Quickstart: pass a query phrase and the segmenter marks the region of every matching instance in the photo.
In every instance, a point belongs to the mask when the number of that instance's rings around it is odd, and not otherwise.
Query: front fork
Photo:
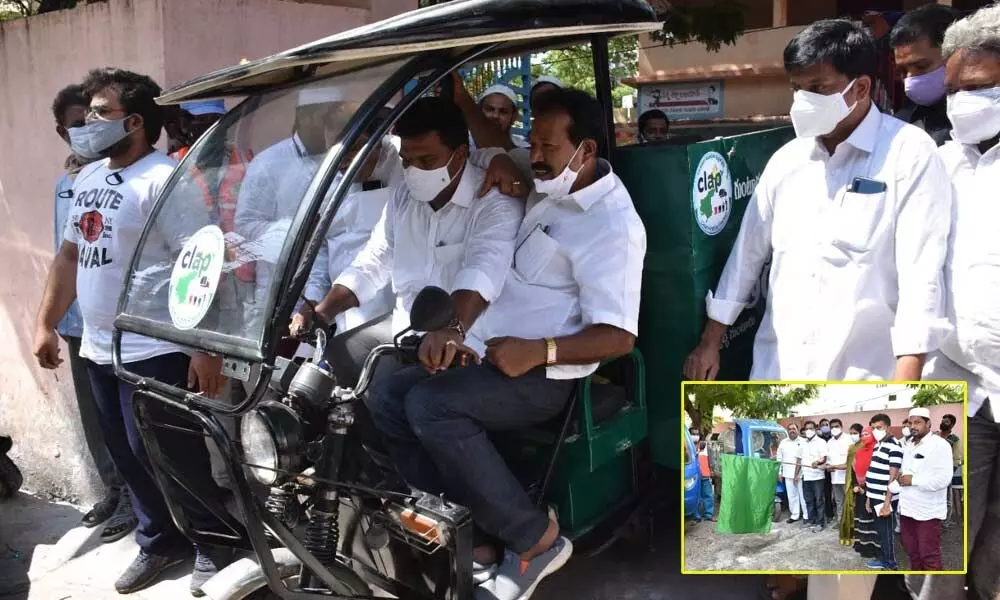
[[[329,415],[326,433],[319,445],[316,466],[317,483],[313,495],[313,504],[310,511],[310,517],[305,536],[305,547],[311,552],[325,565],[331,565],[336,562],[340,536],[339,525],[339,491],[337,487],[326,482],[339,481],[345,454],[348,432],[354,421],[353,407],[349,402],[335,404]],[[304,565],[299,578],[304,588],[314,588],[322,585],[321,580]]]

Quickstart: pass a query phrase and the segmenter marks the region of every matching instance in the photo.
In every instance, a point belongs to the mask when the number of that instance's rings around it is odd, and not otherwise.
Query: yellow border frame
[[[701,382],[685,381],[681,383],[680,422],[682,429],[679,446],[681,479],[680,484],[680,514],[681,540],[680,569],[682,575],[866,575],[870,576],[886,573],[909,575],[966,575],[968,569],[968,383],[964,381],[886,381],[876,380],[854,381],[818,381],[791,380],[787,381],[705,381]],[[686,569],[684,489],[683,478],[685,464],[683,459],[685,442],[683,431],[688,428],[685,424],[686,412],[685,408],[686,386],[710,385],[825,385],[873,385],[880,384],[903,385],[911,384],[918,385],[960,385],[963,390],[963,418],[965,422],[962,439],[963,447],[963,524],[963,571],[894,571],[890,572],[878,570],[844,571],[731,570],[719,571],[690,570]]]

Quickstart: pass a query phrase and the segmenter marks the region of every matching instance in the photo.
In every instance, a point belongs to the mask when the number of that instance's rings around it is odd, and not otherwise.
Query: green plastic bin
[[[647,232],[647,250],[644,269],[638,345],[647,363],[646,380],[650,444],[655,463],[680,470],[681,395],[682,367],[687,354],[697,345],[705,323],[705,296],[715,286],[739,230],[742,216],[762,170],[773,153],[795,136],[791,128],[781,128],[686,145],[666,146],[629,146],[615,151],[615,170],[628,189]],[[721,380],[746,380],[751,366],[753,339],[763,313],[767,272],[765,268],[755,293],[755,301],[731,328],[723,347]]]

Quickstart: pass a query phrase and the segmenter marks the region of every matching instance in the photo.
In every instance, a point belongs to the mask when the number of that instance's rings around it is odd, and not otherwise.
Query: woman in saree
[[[856,496],[853,490],[857,487],[858,478],[853,467],[857,453],[862,447],[862,439],[863,428],[860,424],[856,423],[850,426],[849,433],[852,443],[848,450],[846,462],[844,507],[841,512],[840,527],[840,544],[847,546],[852,546],[854,542],[854,531]]]
[[[853,511],[845,510],[841,524],[841,543],[852,546],[861,556],[867,558],[878,557],[880,548],[877,532],[875,528],[875,515],[867,509],[865,499],[865,478],[872,459],[875,443],[870,425],[862,429],[858,443],[853,446],[849,452],[848,464],[849,464],[847,488],[852,490]],[[849,515],[853,516],[850,531],[845,538],[845,522],[852,519]]]

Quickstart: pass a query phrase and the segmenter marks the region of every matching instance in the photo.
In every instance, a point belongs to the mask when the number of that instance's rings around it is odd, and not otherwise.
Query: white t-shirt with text
[[[79,253],[76,282],[77,298],[84,323],[80,355],[98,364],[112,364],[112,332],[119,299],[130,262],[155,201],[177,163],[157,150],[125,168],[114,170],[107,168],[107,159],[90,164],[81,171],[74,182],[71,205],[64,232],[64,240],[77,244]],[[135,362],[182,350],[171,343],[130,333],[123,333],[121,346],[123,363]],[[156,247],[158,241],[153,237],[146,243],[147,253]]]

